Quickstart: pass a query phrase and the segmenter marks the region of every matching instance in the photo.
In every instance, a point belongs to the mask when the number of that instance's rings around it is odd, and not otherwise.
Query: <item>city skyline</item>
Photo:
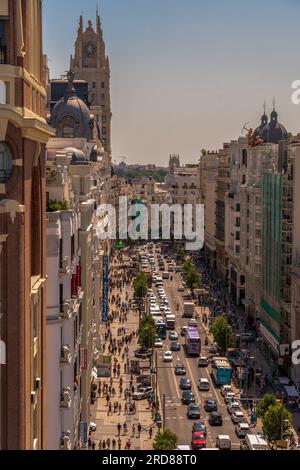
[[[291,133],[300,132],[300,107],[292,104],[292,82],[300,78],[297,61],[297,19],[299,12],[299,4],[292,0],[285,2],[279,0],[266,2],[262,5],[255,1],[248,5],[242,5],[234,0],[226,3],[226,7],[219,1],[212,1],[210,5],[192,0],[184,4],[176,0],[161,3],[155,0],[141,8],[136,0],[101,1],[100,13],[112,71],[112,150],[113,160],[119,161],[117,157],[125,155],[128,163],[151,163],[167,165],[169,153],[175,152],[180,154],[182,162],[197,161],[202,148],[213,150],[221,148],[223,142],[238,138],[246,121],[252,128],[259,124],[263,109],[263,101],[267,102],[267,115],[271,112],[274,95],[280,120]],[[45,2],[44,17],[44,29],[45,51],[49,56],[51,78],[57,78],[68,68],[70,55],[74,53],[74,46],[80,13],[84,15],[84,25],[91,18],[95,24],[96,14],[96,1],[87,1],[84,5],[79,0],[73,1],[71,16],[69,1],[59,5],[61,14],[57,16],[57,0]],[[53,36],[54,23],[57,28]]]

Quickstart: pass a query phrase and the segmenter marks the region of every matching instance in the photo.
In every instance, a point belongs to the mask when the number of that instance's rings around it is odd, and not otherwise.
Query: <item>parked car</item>
[[[220,412],[211,412],[209,416],[209,424],[212,426],[222,426],[223,424],[223,420],[222,416]]]
[[[200,417],[200,408],[198,404],[196,403],[191,403],[188,405],[187,414],[188,419],[199,419]]]
[[[143,400],[148,398],[152,396],[154,392],[152,387],[141,387],[135,392],[134,392],[132,396],[134,400]]]
[[[182,403],[186,405],[188,405],[195,402],[195,397],[192,391],[188,391],[186,390],[182,392]]]
[[[181,390],[191,390],[191,383],[190,379],[186,378],[181,378],[180,382],[180,386]]]
[[[240,438],[244,438],[247,434],[250,434],[250,428],[248,424],[246,423],[240,423],[236,425],[235,428],[236,435]]]
[[[164,362],[173,362],[173,355],[171,351],[166,351],[168,352],[165,352],[163,359]]]
[[[177,364],[175,367],[175,375],[180,376],[186,375],[186,369],[184,365],[182,364]]]
[[[191,446],[192,450],[199,450],[206,447],[206,438],[203,433],[198,432],[194,432],[192,435]]]
[[[179,342],[177,341],[172,341],[170,347],[170,348],[172,352],[177,352],[181,350],[181,346]]]
[[[206,412],[211,412],[218,411],[218,406],[216,400],[212,399],[208,399],[205,401],[204,408]]]
[[[200,380],[199,378],[198,387],[199,391],[203,391],[205,392],[210,390],[210,384],[208,379],[202,378]]]
[[[203,421],[198,421],[193,424],[192,432],[199,432],[206,436],[207,432],[206,426],[205,425]]]

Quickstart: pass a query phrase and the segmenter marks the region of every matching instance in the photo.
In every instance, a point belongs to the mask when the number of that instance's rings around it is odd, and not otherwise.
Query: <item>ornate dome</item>
[[[267,127],[267,142],[270,143],[277,144],[281,141],[286,140],[288,140],[288,133],[286,129],[282,124],[278,122],[278,115],[274,108],[271,114],[271,120],[268,126]]]
[[[90,111],[86,104],[76,95],[76,91],[73,84],[74,78],[74,74],[69,71],[68,78],[68,87],[65,96],[54,106],[51,117],[51,123],[52,127],[56,128],[56,138],[85,138],[88,140],[93,140],[94,119],[91,116]]]
[[[72,147],[68,147],[63,150],[66,154],[68,154],[72,156],[71,165],[85,165],[89,164],[89,160],[84,153],[80,150]]]
[[[261,124],[254,130],[253,135],[253,141],[255,142],[257,138],[259,138],[264,142],[268,141],[267,140],[267,134],[268,120],[268,116],[264,113],[261,119]]]

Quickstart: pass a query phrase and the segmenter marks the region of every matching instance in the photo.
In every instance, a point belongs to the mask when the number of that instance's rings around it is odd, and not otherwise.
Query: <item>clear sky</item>
[[[169,153],[179,153],[183,163],[196,162],[202,148],[213,150],[222,147],[222,142],[238,138],[245,122],[254,127],[259,123],[265,99],[270,113],[274,95],[280,120],[292,133],[300,132],[300,107],[291,103],[291,83],[300,78],[300,0],[101,0],[100,7],[103,30],[111,65],[112,80],[111,89],[113,120],[112,146],[114,158],[125,155],[130,163],[145,163],[168,164]],[[95,21],[97,0],[44,0],[44,50],[50,59],[51,78],[57,78],[68,68],[70,55],[73,51],[80,13],[84,15],[85,23],[90,18]]]

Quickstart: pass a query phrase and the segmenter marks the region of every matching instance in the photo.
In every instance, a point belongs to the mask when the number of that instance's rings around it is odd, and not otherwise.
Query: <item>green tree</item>
[[[164,430],[166,431],[159,431],[153,443],[153,449],[156,450],[175,450],[177,446],[177,438],[176,434],[172,432],[168,429]]]
[[[219,348],[226,352],[228,348],[234,348],[236,345],[236,336],[232,328],[228,322],[224,317],[220,316],[220,317],[216,318],[214,322],[212,327],[212,331],[214,338],[214,340],[217,344]]]
[[[275,395],[268,393],[270,394],[266,394],[262,400],[257,404],[256,411],[258,417],[264,418],[266,412],[268,411],[269,407],[275,405],[277,401]]]
[[[147,293],[148,285],[147,275],[143,272],[140,272],[135,279],[133,284],[135,296],[136,299],[144,299]]]
[[[263,420],[263,431],[267,438],[269,442],[273,442],[282,439],[285,435],[289,433],[291,426],[292,415],[282,403],[276,403],[275,405],[271,405],[267,410],[264,415]]]
[[[154,347],[155,340],[157,335],[156,324],[153,318],[147,315],[142,317],[140,324],[138,333],[139,343],[140,346],[143,347],[150,349]]]
[[[185,250],[182,248],[178,249],[178,250],[176,254],[176,261],[177,263],[181,263],[184,262],[186,254]]]
[[[194,264],[191,260],[187,260],[184,265],[184,280],[187,286],[190,290],[193,290],[201,287],[202,282],[201,277],[197,270],[195,265]]]

